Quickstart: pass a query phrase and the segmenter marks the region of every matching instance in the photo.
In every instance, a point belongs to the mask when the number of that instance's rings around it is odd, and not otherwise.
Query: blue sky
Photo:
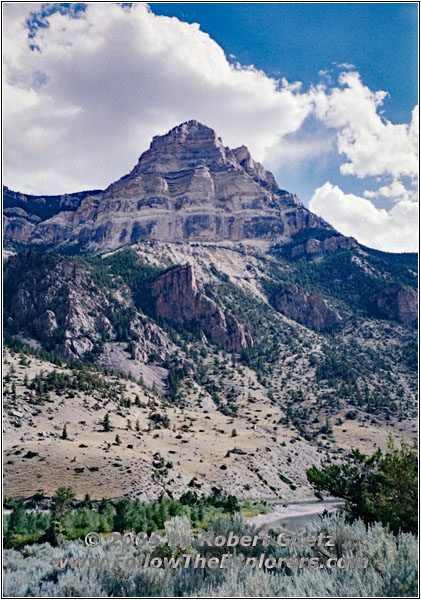
[[[227,55],[234,54],[242,64],[252,64],[273,77],[285,77],[290,81],[300,80],[307,86],[317,81],[319,70],[333,68],[333,63],[349,63],[356,66],[366,85],[372,89],[387,90],[390,95],[383,104],[389,119],[396,122],[409,120],[411,111],[417,102],[418,92],[417,78],[418,8],[416,3],[246,3],[219,4],[177,3],[150,3],[153,13],[177,17],[183,21],[200,23],[202,30],[208,33],[223,48]]]
[[[53,194],[105,187],[131,169],[140,154],[148,148],[152,136],[163,134],[179,123],[194,118],[214,128],[228,146],[248,145],[254,157],[275,173],[280,187],[297,194],[307,206],[345,233],[370,246],[391,251],[417,250],[417,150],[418,146],[417,79],[417,29],[418,7],[416,3],[187,3],[112,3],[70,4],[7,3],[3,6],[4,92],[4,183],[13,189],[29,193]]]
[[[227,55],[245,65],[252,64],[274,78],[284,77],[290,81],[300,80],[307,87],[319,80],[321,70],[338,71],[337,64],[354,64],[365,84],[372,90],[386,90],[388,94],[383,105],[386,117],[394,123],[409,122],[418,97],[417,65],[418,23],[418,6],[413,3],[220,3],[150,3],[153,13],[179,18],[190,23],[197,22],[224,50]],[[292,169],[286,174],[279,170],[280,185],[293,191],[307,204],[316,187],[323,184],[327,176],[332,183],[340,184],[346,192],[361,193],[375,181],[344,178],[339,173],[340,158],[332,154],[326,166],[312,161],[300,165],[296,172]],[[389,206],[389,202],[383,198],[375,201],[378,206]]]

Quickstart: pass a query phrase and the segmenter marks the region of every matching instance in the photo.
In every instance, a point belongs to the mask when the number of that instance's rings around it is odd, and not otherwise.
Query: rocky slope
[[[245,146],[232,150],[227,148],[213,130],[195,121],[189,121],[171,130],[167,135],[154,137],[150,147],[141,157],[131,173],[111,185],[102,193],[86,193],[68,196],[68,205],[46,198],[41,199],[53,208],[40,216],[38,199],[22,203],[22,195],[8,191],[9,202],[5,217],[4,231],[7,240],[57,247],[76,245],[95,250],[104,250],[146,239],[173,241],[191,240],[202,241],[257,239],[282,239],[309,227],[331,228],[328,224],[305,208],[294,195],[279,189],[274,176],[253,159]]]
[[[373,310],[382,318],[394,320],[413,327],[417,327],[418,323],[418,297],[416,292],[412,287],[395,284],[387,287],[377,294],[372,298]]]
[[[63,211],[68,212],[75,211],[79,206],[83,198],[100,193],[100,190],[94,190],[71,194],[65,194],[57,196],[35,196],[12,191],[7,186],[3,186],[3,217],[6,237],[13,241],[23,243],[27,242],[33,230],[34,226],[46,220]]]
[[[253,498],[266,497],[290,500],[314,496],[305,478],[305,466],[319,463],[321,458],[329,460],[328,452],[321,453],[289,427],[273,424],[273,411],[263,397],[258,397],[254,404],[240,408],[237,416],[233,418],[210,407],[172,405],[136,382],[94,372],[81,375],[74,369],[58,366],[26,354],[5,352],[6,391],[4,421],[4,443],[5,461],[4,494],[9,497],[29,497],[38,492],[52,496],[58,487],[72,485],[80,499],[89,493],[92,498],[135,496],[145,500],[169,493],[177,497],[188,490],[208,495],[215,486],[228,494]],[[34,380],[48,387],[48,400],[34,388]],[[106,432],[100,423],[108,412],[113,431]],[[230,367],[230,375],[234,383],[239,379],[238,373]],[[65,423],[69,437],[64,440],[60,437]],[[78,390],[71,382],[79,378],[83,383]],[[115,443],[116,433],[121,438],[121,445]],[[11,388],[15,390],[16,400],[12,398]],[[162,426],[156,415],[163,417]]]
[[[312,238],[309,238],[305,243],[294,245],[290,248],[290,255],[292,258],[296,258],[304,256],[309,257],[318,256],[328,252],[333,252],[340,249],[354,249],[358,247],[358,244],[354,238],[338,235],[336,236],[331,236],[323,240],[324,241]]]
[[[150,354],[154,353],[163,360],[173,348],[166,335],[146,316],[137,313],[130,300],[120,294],[114,295],[108,290],[100,289],[86,270],[62,257],[25,250],[7,261],[4,271],[5,298],[4,305],[5,331],[10,335],[17,335],[36,347],[40,345],[64,358],[75,360],[85,358],[95,359],[102,356],[108,366],[124,372],[132,372],[119,358],[119,342],[131,342],[130,352],[135,360],[146,363]],[[125,313],[122,319],[121,311]],[[115,358],[110,360],[110,354]]]
[[[20,255],[11,257],[7,262],[4,272],[4,284],[7,289],[5,297],[5,313],[7,329],[13,332],[26,331],[37,339],[64,356],[81,356],[93,348],[92,336],[96,337],[100,335],[109,336],[113,328],[105,313],[110,306],[108,300],[94,285],[88,274],[69,261],[55,256],[36,254],[30,251],[24,251]]]
[[[387,443],[387,432],[410,439],[416,434],[416,333],[413,327],[397,322],[394,311],[382,318],[371,316],[369,299],[392,286],[410,287],[416,257],[382,257],[361,249],[340,249],[314,258],[284,259],[273,246],[257,248],[237,243],[175,243],[148,241],[98,257],[69,258],[25,251],[8,259],[5,271],[5,327],[16,349],[15,337],[58,353],[67,345],[73,353],[60,355],[84,360],[85,365],[53,365],[42,355],[15,352],[10,358],[5,381],[6,433],[6,493],[29,495],[41,489],[51,494],[58,485],[73,485],[81,497],[88,491],[94,497],[127,493],[151,498],[165,491],[178,495],[190,488],[206,494],[214,485],[239,496],[301,498],[311,493],[305,482],[305,469],[320,460],[334,460],[354,446],[368,452]],[[294,313],[276,311],[274,299],[286,290],[293,294]],[[111,379],[100,371],[89,376],[94,364],[130,375],[131,380]],[[157,475],[152,459],[158,451],[174,467]],[[333,334],[320,326],[332,316],[328,310],[341,315]],[[108,411],[116,431],[104,432],[100,422]],[[163,427],[151,417],[156,414],[169,418],[169,427]],[[65,341],[54,338],[55,324],[65,332]],[[54,370],[72,377],[49,379],[47,373]],[[60,440],[60,433],[67,422],[69,440]],[[102,336],[103,319],[109,319],[109,332]],[[119,447],[112,444],[117,432],[123,443]],[[27,452],[38,453],[36,459],[27,458]],[[95,347],[84,352],[85,343]]]

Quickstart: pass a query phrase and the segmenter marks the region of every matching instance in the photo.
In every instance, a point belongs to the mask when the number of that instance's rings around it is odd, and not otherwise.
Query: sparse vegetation
[[[110,416],[108,412],[105,415],[103,420],[102,421],[102,426],[104,431],[107,432],[111,431],[113,430],[113,426],[111,424]]]

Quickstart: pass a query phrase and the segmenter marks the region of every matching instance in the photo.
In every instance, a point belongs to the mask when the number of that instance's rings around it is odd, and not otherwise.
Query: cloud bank
[[[323,217],[337,229],[346,235],[357,237],[358,241],[364,245],[386,251],[398,252],[415,251],[416,231],[418,220],[418,204],[407,200],[400,200],[389,210],[376,208],[368,199],[351,194],[345,194],[339,187],[327,182],[322,186],[317,188],[310,202],[310,209]]]
[[[40,50],[31,51],[25,36],[24,18],[20,13],[5,43],[6,88],[5,93],[5,166],[10,184],[27,190],[62,192],[71,189],[104,186],[128,171],[141,151],[147,148],[153,135],[165,133],[178,123],[191,119],[202,121],[218,131],[226,144],[233,146],[247,143],[258,159],[284,135],[299,129],[312,107],[310,98],[287,87],[279,88],[278,83],[254,68],[230,64],[221,48],[195,24],[191,25],[174,18],[156,16],[143,4],[136,4],[129,10],[113,4],[91,4],[76,18],[57,12],[48,18],[48,28],[39,28],[33,41]]]
[[[414,227],[413,184],[417,171],[417,113],[415,109],[411,124],[391,124],[379,112],[386,92],[373,92],[363,84],[353,65],[337,65],[344,69],[336,84],[323,82],[303,91],[300,82],[277,81],[253,67],[230,62],[221,47],[195,24],[189,24],[174,18],[154,15],[146,4],[135,4],[130,7],[107,3],[88,4],[84,10],[48,5],[10,3],[4,6],[4,85],[3,89],[4,159],[4,182],[13,189],[29,193],[59,193],[105,187],[131,169],[140,153],[147,149],[153,135],[162,134],[180,122],[196,119],[214,128],[229,147],[247,144],[256,159],[278,172],[316,157],[334,153],[344,159],[339,169],[342,176],[362,178],[373,175],[379,178],[379,190],[366,191],[363,198],[347,194],[328,182],[316,190],[309,206],[343,231],[370,245],[390,250],[416,247],[416,231]],[[372,202],[375,198],[387,198],[394,206],[389,210],[377,209]],[[374,228],[381,222],[386,231],[384,238],[370,234],[368,223]],[[313,136],[308,123],[318,122],[317,135]],[[399,231],[405,240],[398,244]]]

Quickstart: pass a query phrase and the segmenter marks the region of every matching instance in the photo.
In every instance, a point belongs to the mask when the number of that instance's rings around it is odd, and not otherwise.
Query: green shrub
[[[341,464],[327,465],[322,463],[320,469],[314,466],[307,470],[307,479],[318,492],[326,491],[332,495],[346,500],[346,510],[350,519],[362,518],[366,523],[380,522],[391,527],[393,531],[407,531],[416,533],[418,526],[418,458],[416,441],[411,446],[403,442],[400,448],[395,448],[390,436],[387,452],[384,456],[379,449],[372,456],[368,457],[357,450],[353,450],[349,459]]]

